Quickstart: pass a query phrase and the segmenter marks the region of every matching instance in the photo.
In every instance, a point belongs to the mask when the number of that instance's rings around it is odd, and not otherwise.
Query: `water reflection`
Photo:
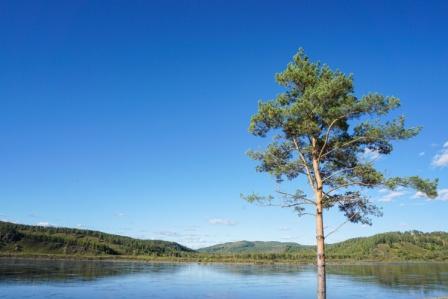
[[[396,289],[398,288],[411,289],[438,289],[442,288],[448,290],[448,263],[397,263],[395,264],[378,264],[356,265],[349,265],[331,266],[327,268],[327,274],[342,276],[361,282],[372,282]]]
[[[118,276],[129,275],[135,273],[149,272],[156,273],[173,273],[180,270],[181,265],[173,264],[148,264],[139,262],[117,261],[86,261],[64,260],[44,260],[22,259],[8,259],[0,258],[0,283],[5,282],[23,282],[44,283],[49,281],[54,282],[86,281],[99,279],[111,276]]]
[[[129,262],[81,261],[9,259],[0,259],[0,298],[67,298],[79,299],[86,298],[181,298],[316,298],[316,268],[312,266],[286,265],[177,264]],[[384,264],[327,266],[327,299],[363,298],[431,298],[448,295],[448,264]]]

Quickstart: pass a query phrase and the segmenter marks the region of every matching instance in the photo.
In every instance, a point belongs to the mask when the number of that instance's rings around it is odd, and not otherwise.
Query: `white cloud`
[[[208,234],[198,233],[184,233],[167,230],[158,231],[154,232],[148,236],[147,234],[142,234],[137,237],[144,239],[148,238],[153,239],[158,239],[177,242],[190,248],[196,249],[202,247],[209,246],[217,242],[210,242],[210,238],[213,237]]]
[[[38,226],[49,227],[53,227],[53,225],[48,222],[42,221],[44,222],[39,222],[35,224]]]
[[[168,237],[175,237],[179,236],[179,233],[172,231],[159,231],[154,233],[156,234],[156,235]]]
[[[113,215],[117,217],[122,217],[126,216],[126,214],[121,212],[118,212]]]
[[[209,241],[210,237],[209,235],[192,234],[183,235],[180,241],[182,245],[183,244],[184,244],[189,247],[195,249],[202,247],[209,246],[213,244],[214,243]]]
[[[445,189],[441,189],[437,190],[438,194],[437,198],[435,198],[435,200],[448,201],[448,188],[443,188]],[[429,198],[422,192],[418,191],[411,197],[415,199],[420,198],[422,198],[430,200],[433,200]]]
[[[421,152],[417,155],[422,156],[426,155],[425,154],[425,152]]]
[[[12,223],[17,224],[17,222],[13,220],[6,218],[2,218],[6,215],[1,215],[0,213],[0,221],[4,222],[8,222]]]
[[[217,218],[212,218],[208,220],[208,223],[214,225],[235,225],[238,223],[234,221],[229,219]]]
[[[390,202],[397,198],[401,197],[406,194],[406,192],[401,190],[392,190],[382,189],[378,191],[383,194],[381,196],[378,200],[382,202]]]
[[[364,160],[369,161],[373,161],[378,159],[381,155],[378,151],[372,150],[368,148],[365,148],[363,153],[362,156]]]
[[[197,228],[195,227],[188,227],[190,228],[185,228],[184,231],[187,232],[196,232],[197,230]]]
[[[442,149],[434,156],[432,161],[432,165],[436,167],[447,167],[448,165],[448,141],[446,142],[445,142]]]
[[[441,189],[439,190],[438,191],[438,195],[437,199],[441,200],[448,201],[448,189]]]
[[[282,226],[277,229],[280,231],[290,231],[290,228],[286,226]]]
[[[284,236],[280,237],[281,240],[286,241],[296,240],[298,239],[294,237],[289,235]]]
[[[417,191],[411,198],[415,199],[420,198],[425,198],[427,197],[423,192],[419,191]]]

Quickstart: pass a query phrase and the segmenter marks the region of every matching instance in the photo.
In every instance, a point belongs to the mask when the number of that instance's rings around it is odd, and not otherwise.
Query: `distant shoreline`
[[[174,242],[159,240],[143,240],[95,231],[64,228],[41,227],[9,223],[0,221],[0,257],[44,259],[89,260],[106,260],[113,261],[122,260],[161,263],[205,263],[250,264],[272,264],[313,265],[316,259],[316,252],[314,246],[306,246],[295,243],[248,241],[241,241],[219,244],[195,250]],[[326,256],[328,264],[351,264],[409,262],[448,262],[448,232],[425,233],[416,231],[408,232],[390,232],[367,237],[356,238],[333,244],[327,244],[327,252]]]
[[[142,256],[84,256],[68,255],[46,254],[26,254],[0,253],[0,260],[11,259],[45,260],[66,261],[81,261],[104,262],[130,262],[153,263],[189,264],[193,263],[202,264],[224,264],[247,265],[286,265],[309,266],[314,266],[314,262],[279,260],[275,261],[269,260],[259,260],[255,261],[240,259],[242,260],[233,260],[225,259],[221,256],[217,256],[216,259],[211,258],[205,259],[199,257],[195,258],[152,257]],[[331,266],[346,265],[362,265],[385,264],[418,264],[423,263],[448,264],[448,261],[434,260],[334,260],[336,261],[328,260],[326,264]]]
[[[132,262],[155,263],[179,263],[181,264],[186,263],[215,264],[242,264],[265,265],[275,264],[296,265],[306,265],[310,266],[314,265],[312,262],[300,261],[301,262],[280,260],[276,261],[268,260],[255,261],[245,260],[230,260],[219,257],[215,259],[211,258],[191,257],[171,257],[133,256],[115,256],[111,255],[97,256],[67,255],[47,254],[24,254],[4,253],[0,253],[0,259],[23,259],[46,260],[58,260],[81,261],[94,261],[117,262]]]

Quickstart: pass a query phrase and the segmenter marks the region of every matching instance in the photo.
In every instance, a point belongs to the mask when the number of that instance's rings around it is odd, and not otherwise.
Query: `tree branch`
[[[305,202],[303,203],[307,203],[310,204],[315,205],[315,202],[309,199],[296,196],[297,195],[287,193],[279,190],[276,190],[276,192],[285,196],[289,196],[295,199],[303,200]]]
[[[325,194],[329,194],[340,189],[345,188],[351,186],[357,186],[355,185],[361,186],[372,187],[378,185],[376,184],[371,184],[359,182],[351,182],[349,183],[340,185],[340,186],[334,188],[329,191],[325,192]]]
[[[328,233],[325,237],[326,238],[337,231],[338,230],[344,225],[348,222],[352,220],[352,219],[360,213],[357,212],[352,215],[352,216],[342,223],[337,227],[333,230]]]
[[[361,140],[363,139],[367,139],[369,137],[363,136],[356,138],[349,141],[345,143],[338,147],[334,148],[327,152],[322,155],[321,154],[321,158],[326,156],[331,153],[344,147],[345,146],[346,146]]]
[[[348,113],[346,114],[341,116],[333,120],[330,124],[328,128],[325,136],[325,140],[320,152],[318,156],[318,160],[320,160],[321,157],[328,142],[329,136],[331,132],[332,127],[336,124],[336,122],[344,118],[349,116],[352,113]]]
[[[299,155],[302,160],[304,167],[305,167],[307,176],[309,183],[313,190],[315,190],[315,185],[312,179],[311,173],[309,168],[306,162],[306,160],[298,145],[297,141],[294,137],[292,138],[297,151]]]
[[[316,214],[312,213],[299,213],[300,216],[307,215],[314,216],[315,218]]]
[[[322,179],[322,182],[324,182],[332,177],[333,177],[339,173],[354,169],[357,167],[355,166],[356,167],[351,167],[338,170],[334,172],[330,175]]]

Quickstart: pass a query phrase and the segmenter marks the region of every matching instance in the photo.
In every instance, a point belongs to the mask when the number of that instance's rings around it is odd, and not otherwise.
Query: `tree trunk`
[[[316,225],[317,257],[317,299],[326,299],[326,280],[325,257],[325,242],[324,237],[323,214],[323,181],[320,174],[319,159],[319,151],[317,150],[316,139],[312,137],[313,157],[312,161],[315,178],[316,186],[315,190],[316,216]]]
[[[316,228],[317,250],[317,299],[326,299],[326,280],[325,257],[325,250],[324,233],[323,220],[322,197],[322,192],[318,191],[316,195],[316,201],[317,205],[316,212]]]

